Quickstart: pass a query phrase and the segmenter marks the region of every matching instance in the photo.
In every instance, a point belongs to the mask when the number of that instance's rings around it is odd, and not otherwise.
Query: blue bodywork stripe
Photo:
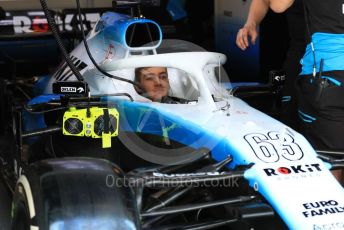
[[[196,149],[204,147],[210,149],[214,159],[220,161],[224,159],[230,154],[236,156],[237,161],[230,164],[229,166],[233,167],[238,164],[247,164],[251,162],[246,162],[244,157],[239,154],[227,139],[218,135],[210,130],[205,129],[199,125],[193,123],[178,116],[166,112],[154,107],[147,103],[133,102],[119,99],[115,99],[111,97],[104,97],[101,101],[108,102],[114,102],[120,114],[120,131],[143,133],[155,135],[163,137],[167,135],[170,139],[191,147]],[[43,114],[38,114],[24,113],[24,120],[25,130],[28,131],[46,127]],[[42,95],[33,99],[29,103],[29,105],[37,104],[60,99],[60,95],[50,94],[52,95]]]
[[[60,97],[63,95],[53,94],[44,94],[46,95],[41,95],[32,99],[32,100],[28,102],[29,107],[31,105],[44,103],[48,103],[48,102],[60,100]]]
[[[23,130],[26,131],[32,131],[38,129],[45,128],[47,127],[44,121],[44,114],[35,114],[24,110],[22,115],[23,121]],[[61,95],[51,94],[47,94],[49,95],[42,95],[34,98],[30,101],[28,102],[28,106],[36,104],[46,103],[51,101],[58,100],[59,100]]]
[[[45,89],[49,83],[51,78],[51,75],[47,75],[43,76],[40,76],[36,83],[35,84],[34,89],[33,87],[33,91],[34,95],[39,96],[37,95],[41,95],[43,94]]]
[[[168,138],[196,149],[206,147],[212,151],[212,157],[216,160],[220,161],[226,158],[229,154],[237,156],[238,161],[232,163],[229,167],[233,167],[237,164],[247,164],[244,159],[230,143],[227,139],[218,135],[210,130],[205,129],[199,125],[193,123],[180,117],[155,108],[146,103],[132,102],[121,100],[117,100],[117,108],[120,113],[120,131],[135,132],[150,134],[161,136],[165,136],[167,131]],[[161,124],[165,124],[163,128]]]

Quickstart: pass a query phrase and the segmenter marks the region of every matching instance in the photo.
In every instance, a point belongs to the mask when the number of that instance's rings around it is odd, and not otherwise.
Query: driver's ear
[[[142,86],[139,82],[136,82],[136,86],[135,84],[134,87],[137,92],[137,93],[141,95],[143,93]]]

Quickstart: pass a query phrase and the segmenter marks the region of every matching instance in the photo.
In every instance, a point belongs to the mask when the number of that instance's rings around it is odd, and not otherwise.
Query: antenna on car
[[[140,1],[125,1],[113,0],[112,3],[112,7],[113,9],[124,8],[129,8],[130,10],[130,15],[133,17],[139,17],[141,14],[141,5]]]

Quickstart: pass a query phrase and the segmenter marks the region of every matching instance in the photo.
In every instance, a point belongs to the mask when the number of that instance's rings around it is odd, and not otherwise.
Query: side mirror
[[[233,89],[235,97],[236,96],[242,98],[253,97],[265,95],[276,95],[276,96],[280,95],[285,81],[286,75],[284,70],[271,70],[269,73],[269,81],[265,84],[262,83],[250,85],[245,85],[237,87]]]
[[[271,84],[272,88],[276,90],[280,90],[283,86],[285,82],[286,76],[286,74],[284,70],[271,70],[269,73],[269,83]]]
[[[281,105],[282,91],[286,76],[285,72],[282,70],[271,70],[269,73],[269,80],[266,84],[260,83],[249,85],[245,85],[237,87],[233,89],[233,95],[242,99],[252,106],[260,110],[265,112],[271,116],[278,118],[281,110],[280,109]]]

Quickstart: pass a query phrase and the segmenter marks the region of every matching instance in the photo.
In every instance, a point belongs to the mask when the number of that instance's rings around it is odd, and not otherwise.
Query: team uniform
[[[286,78],[284,84],[283,91],[282,106],[282,110],[280,118],[282,122],[295,129],[299,130],[298,114],[297,97],[297,92],[295,89],[295,82],[301,70],[300,60],[305,52],[306,42],[304,9],[303,4],[303,0],[295,0],[292,6],[287,10],[286,15],[288,25],[289,37],[290,38],[289,45],[283,65],[283,68],[286,74]]]
[[[301,60],[302,68],[298,81],[298,91],[299,113],[301,120],[302,132],[315,148],[320,149],[344,150],[344,90],[343,86],[344,82],[344,23],[343,0],[304,0],[309,31],[313,45],[311,43],[307,45],[304,56]]]

